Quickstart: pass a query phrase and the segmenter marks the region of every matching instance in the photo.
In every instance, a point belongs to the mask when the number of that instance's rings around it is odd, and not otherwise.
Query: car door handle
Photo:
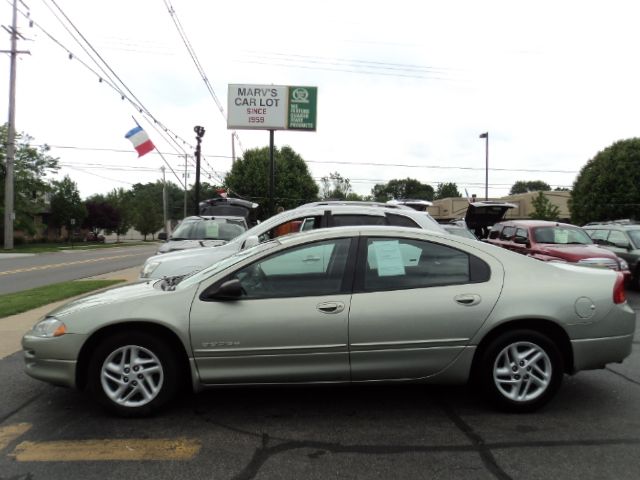
[[[460,305],[469,306],[473,306],[479,304],[481,300],[480,296],[476,294],[462,294],[454,297],[454,301]]]
[[[309,256],[305,258],[302,261],[306,263],[307,262],[316,262],[320,261],[320,257],[317,257]]]
[[[343,311],[345,307],[344,303],[340,302],[324,302],[317,305],[317,309],[321,312],[331,314],[339,313]]]

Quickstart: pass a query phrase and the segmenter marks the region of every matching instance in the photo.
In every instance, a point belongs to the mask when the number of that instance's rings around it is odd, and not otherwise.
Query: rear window
[[[502,229],[502,225],[494,225],[491,230],[488,238],[491,239],[498,239],[500,235]]]
[[[507,240],[511,238],[514,235],[516,228],[512,226],[505,226],[500,235],[500,239],[503,240]]]
[[[408,217],[402,215],[392,214],[387,214],[388,224],[392,226],[408,227],[417,228],[421,228],[415,221]]]

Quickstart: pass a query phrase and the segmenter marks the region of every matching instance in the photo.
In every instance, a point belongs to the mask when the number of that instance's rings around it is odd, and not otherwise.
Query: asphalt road
[[[76,248],[63,251],[33,255],[24,255],[0,254],[0,294],[11,293],[60,282],[84,278],[142,265],[147,258],[156,253],[158,246],[156,242],[146,245],[126,246],[110,248],[82,249]]]
[[[640,345],[636,339],[633,353],[624,363],[566,378],[558,395],[547,407],[533,414],[519,415],[496,412],[465,387],[388,386],[292,388],[250,388],[220,389],[187,396],[159,417],[144,419],[121,419],[108,416],[83,394],[37,382],[23,374],[21,354],[15,354],[0,361],[0,479],[48,480],[113,479],[364,479],[638,479],[640,475]],[[640,294],[629,292],[630,304],[640,311]]]

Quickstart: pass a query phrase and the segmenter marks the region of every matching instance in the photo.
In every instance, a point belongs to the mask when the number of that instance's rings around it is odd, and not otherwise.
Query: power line
[[[347,165],[352,166],[370,166],[416,168],[445,169],[479,171],[485,171],[485,167],[474,167],[450,165],[425,165],[394,163],[370,162],[356,162],[333,160],[303,160],[308,163]],[[574,174],[580,173],[578,171],[568,170],[555,170],[533,169],[502,168],[490,167],[490,171],[524,172],[531,173],[551,173]],[[130,151],[117,149],[89,147],[46,145],[52,148],[85,150],[90,151],[107,151],[117,153],[130,153]],[[206,157],[231,159],[233,157],[226,155],[212,155],[210,154]],[[182,156],[185,154],[173,154],[169,153],[166,155],[178,155]]]
[[[184,145],[188,145],[186,141],[174,133],[160,122],[148,111],[108,65],[96,51],[96,54],[116,77],[135,100],[135,101],[125,94],[122,89],[115,85],[115,81],[108,75],[100,65],[84,47],[74,35],[69,32],[72,37],[81,47],[89,57],[101,70],[102,74],[97,72],[85,62],[75,55],[73,52],[54,37],[40,25],[31,18],[29,14],[22,14],[30,20],[30,26],[35,26],[45,34],[51,40],[68,53],[69,59],[76,59],[86,68],[96,75],[101,83],[105,83],[120,95],[122,100],[127,100],[149,123],[168,143],[173,143],[186,154],[183,147],[181,146],[171,137],[167,140],[162,132],[157,129],[156,125],[160,125],[163,129],[165,133],[173,135],[177,139],[181,139]],[[167,165],[176,177],[181,184],[179,176],[173,170],[171,166],[167,163]],[[70,20],[69,22],[84,40],[84,37]],[[54,4],[67,19],[68,18],[56,3],[52,0]],[[66,28],[61,19],[52,12],[58,21]],[[89,42],[85,38],[85,42],[95,51]],[[151,121],[146,117],[151,117]]]
[[[187,36],[185,31],[170,0],[164,0],[165,5],[176,28],[193,62],[215,103],[225,122],[228,120],[223,106],[215,92],[204,70],[190,41]],[[236,131],[233,131],[232,134],[235,138],[242,153],[245,153],[239,137]]]

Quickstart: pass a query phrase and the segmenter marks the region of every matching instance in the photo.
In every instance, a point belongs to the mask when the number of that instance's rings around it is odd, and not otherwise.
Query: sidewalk
[[[21,338],[37,321],[54,308],[63,304],[76,297],[72,297],[25,312],[7,317],[0,318],[0,359],[4,358],[20,350],[21,348]],[[127,269],[108,273],[92,277],[88,277],[81,280],[108,279],[123,279],[128,283],[136,281],[141,267],[134,267]]]

